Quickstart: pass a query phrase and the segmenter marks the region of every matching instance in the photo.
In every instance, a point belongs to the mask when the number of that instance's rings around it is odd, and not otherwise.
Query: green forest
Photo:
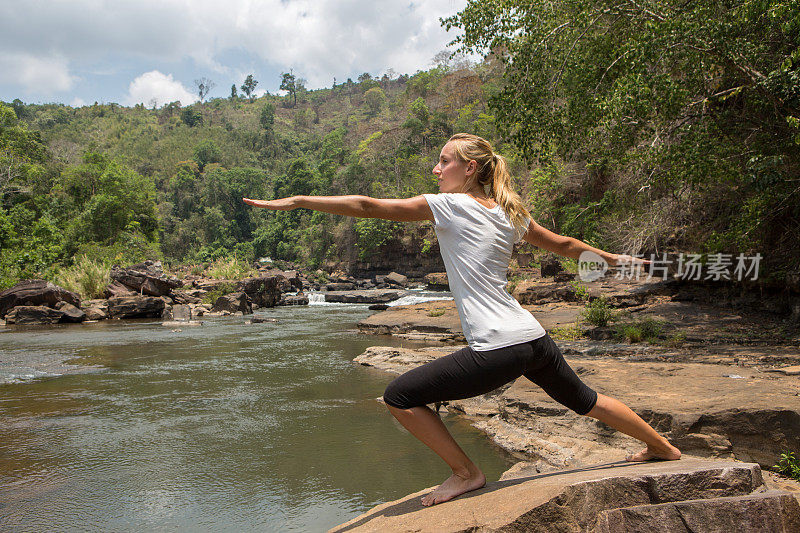
[[[442,146],[455,131],[485,136],[510,162],[518,190],[540,225],[605,249],[629,253],[761,253],[763,278],[777,282],[800,267],[800,17],[800,1],[653,1],[616,3],[593,0],[566,2],[477,0],[441,23],[460,32],[449,53],[437,54],[432,68],[412,74],[361,75],[324,89],[306,90],[302,79],[289,72],[280,79],[283,95],[254,96],[255,76],[223,98],[206,98],[186,107],[177,102],[157,107],[97,103],[77,108],[59,104],[0,103],[0,290],[26,278],[62,279],[69,272],[157,258],[171,266],[204,264],[224,258],[247,262],[266,256],[313,268],[377,254],[392,240],[401,241],[409,226],[378,220],[356,220],[307,211],[273,212],[248,208],[240,198],[275,198],[293,195],[363,194],[378,197],[406,197],[438,190],[431,171]]]

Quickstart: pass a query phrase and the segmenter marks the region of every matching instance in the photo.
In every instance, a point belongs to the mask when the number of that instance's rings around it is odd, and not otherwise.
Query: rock
[[[193,295],[185,291],[173,290],[171,294],[174,301],[178,304],[188,305],[189,304],[196,304],[201,302],[201,298]]]
[[[202,322],[198,321],[190,320],[188,321],[166,321],[162,322],[162,326],[171,327],[197,326],[201,326]]]
[[[767,491],[757,464],[684,458],[678,461],[597,464],[587,468],[543,473],[516,465],[499,480],[452,500],[428,507],[422,506],[419,499],[433,488],[425,489],[395,501],[380,505],[329,531],[370,532],[416,531],[422,532],[499,531],[568,532],[707,531],[792,531],[800,516],[797,502],[787,491]],[[672,522],[669,517],[679,517],[682,510],[687,510],[690,522]],[[748,508],[765,522],[753,522],[741,511]],[[636,519],[637,515],[647,521],[641,529]],[[670,521],[653,522],[651,517],[660,517]],[[707,504],[707,513],[697,501],[701,500]],[[774,523],[778,528],[760,528]],[[734,515],[742,521],[730,521]]]
[[[355,284],[347,282],[332,282],[325,285],[326,290],[331,291],[349,291],[356,290]]]
[[[19,306],[45,306],[54,308],[61,300],[80,308],[80,297],[76,294],[45,280],[24,280],[10,288],[0,292],[0,317],[4,316],[11,308]]]
[[[129,296],[115,296],[108,299],[108,311],[111,318],[157,318],[161,317],[166,306],[165,302],[162,298],[149,296],[135,295]]]
[[[617,533],[662,531],[666,532],[679,531],[748,531],[783,532],[800,531],[800,505],[791,493],[775,490],[769,490],[764,492],[740,496],[722,497],[710,499],[698,499],[665,503],[624,507],[602,511],[598,516],[594,531],[598,533]]]
[[[560,261],[556,255],[552,253],[548,253],[543,255],[540,261],[541,267],[541,277],[550,277],[564,270]]]
[[[5,319],[7,324],[26,325],[37,325],[54,324],[60,322],[64,316],[64,312],[45,306],[17,306],[6,312]]]
[[[287,305],[308,305],[309,301],[308,296],[304,295],[283,295],[281,299],[278,304],[282,306]]]
[[[241,312],[244,314],[252,314],[252,307],[250,299],[245,292],[236,292],[225,295],[219,297],[214,304],[211,310],[212,313],[222,313],[226,312],[230,313]]]
[[[172,305],[172,316],[173,320],[178,321],[191,321],[192,315],[191,308],[187,305],[180,304]]]
[[[567,272],[556,272],[553,277],[555,282],[567,282],[574,281],[576,274]]]
[[[238,285],[238,291],[246,294],[252,304],[258,307],[274,307],[280,301],[281,295],[280,283],[286,279],[282,276],[265,276],[243,279]],[[244,312],[251,313],[252,309],[245,311],[245,308],[240,308]]]
[[[769,372],[775,372],[790,376],[796,376],[800,375],[800,365],[795,365],[779,368],[764,369]]]
[[[380,311],[388,309],[390,306],[387,304],[372,304],[368,306],[369,311],[370,310],[378,310]]]
[[[513,292],[513,296],[518,300],[520,304],[527,305],[535,304],[540,305],[545,303],[564,302],[577,302],[579,299],[572,285],[555,282],[548,282],[536,280],[528,280],[519,283]]]
[[[463,337],[460,320],[453,301],[433,301],[405,306],[401,305],[389,307],[384,311],[370,316],[358,322],[357,327],[363,332],[378,334],[389,334],[419,332],[426,333],[457,334]]]
[[[394,272],[392,272],[384,278],[385,282],[392,285],[396,285],[402,287],[406,287],[408,280],[407,276]]]
[[[401,292],[394,290],[384,290],[377,289],[373,290],[334,291],[325,292],[325,302],[354,303],[385,303],[401,298]]]
[[[69,303],[63,301],[56,304],[56,309],[62,312],[63,314],[61,321],[65,322],[80,323],[87,319],[87,314],[82,310]]]
[[[430,273],[425,275],[424,280],[429,290],[440,291],[448,291],[450,290],[446,272],[441,272],[439,273]]]
[[[116,265],[111,268],[110,275],[111,280],[120,284],[132,291],[141,294],[152,296],[166,296],[173,290],[183,285],[177,277],[165,275],[160,261],[155,261],[147,260],[147,261],[124,268]]]
[[[196,289],[187,291],[191,296],[200,297],[209,291],[217,289],[221,286],[235,287],[239,283],[235,280],[219,279],[197,279],[192,282],[192,286]],[[198,294],[196,290],[202,290],[203,294]]]
[[[105,291],[105,296],[109,298],[113,296],[129,296],[137,294],[137,293],[131,290],[126,286],[116,281],[113,281],[107,285]]]
[[[94,299],[82,302],[82,309],[86,314],[86,320],[94,321],[108,319],[108,301],[104,299]]]

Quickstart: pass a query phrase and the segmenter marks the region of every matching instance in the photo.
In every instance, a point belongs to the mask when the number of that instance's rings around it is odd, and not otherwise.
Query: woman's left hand
[[[289,197],[285,198],[272,200],[258,200],[246,198],[242,199],[244,203],[256,207],[274,210],[292,210],[297,208],[297,197]]]

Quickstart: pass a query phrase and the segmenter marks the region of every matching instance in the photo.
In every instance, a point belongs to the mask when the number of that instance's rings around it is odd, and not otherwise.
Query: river
[[[348,520],[375,505],[439,483],[450,474],[445,463],[401,427],[377,400],[393,376],[351,362],[370,345],[415,346],[410,341],[361,334],[354,330],[356,322],[372,313],[365,305],[329,304],[259,310],[277,322],[246,324],[247,316],[211,318],[198,327],[168,328],[153,320],[119,321],[49,327],[0,327],[0,531],[321,531]],[[497,479],[514,461],[479,432],[443,410],[443,419],[467,453],[483,468],[489,480]]]

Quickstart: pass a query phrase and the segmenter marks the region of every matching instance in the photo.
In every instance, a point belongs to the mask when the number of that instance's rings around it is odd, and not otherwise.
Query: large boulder
[[[165,275],[160,261],[148,261],[124,268],[114,265],[110,272],[110,276],[111,280],[117,282],[135,292],[146,295],[153,296],[166,296],[173,290],[183,285],[177,277]]]
[[[424,280],[429,290],[440,291],[450,291],[449,284],[446,272],[438,272],[436,273],[430,273],[425,275]]]
[[[416,531],[421,532],[492,531],[516,531],[545,532],[560,531],[596,533],[660,531],[664,533],[699,531],[738,531],[788,532],[800,529],[800,506],[790,492],[767,489],[757,464],[684,458],[678,461],[635,463],[618,462],[592,465],[586,468],[540,473],[532,464],[518,463],[497,481],[449,501],[428,507],[421,506],[420,498],[432,489],[426,489],[392,502],[382,504],[329,531],[372,532]]]
[[[86,313],[81,309],[69,303],[61,301],[56,305],[56,309],[63,314],[61,321],[66,322],[79,323],[84,321],[87,317]]]
[[[171,295],[176,304],[182,304],[186,305],[191,304],[197,304],[201,302],[201,298],[192,295],[185,291],[177,290],[173,290]]]
[[[274,307],[280,300],[282,291],[281,284],[287,279],[280,275],[273,276],[263,276],[245,279],[240,281],[238,285],[238,291],[246,294],[252,304],[261,307]]]
[[[236,292],[221,296],[217,299],[210,311],[216,313],[227,311],[231,313],[240,312],[244,314],[252,314],[252,307],[250,299],[245,292]]]
[[[94,300],[82,301],[82,309],[86,314],[86,319],[95,321],[107,319],[109,317],[108,312],[108,301],[104,299],[92,299]]]
[[[282,306],[295,305],[308,305],[309,301],[308,296],[301,294],[297,295],[284,295],[278,303],[278,305]]]
[[[406,287],[408,280],[407,276],[400,274],[396,272],[392,272],[384,277],[384,281],[389,284],[400,287]]]
[[[553,276],[559,272],[563,271],[563,267],[560,261],[556,255],[551,253],[547,253],[541,257],[540,261],[541,267],[541,277],[549,277]]]
[[[19,306],[45,306],[53,308],[60,302],[64,301],[80,308],[80,299],[79,295],[45,280],[33,279],[31,280],[24,280],[10,288],[0,292],[0,317],[4,317],[10,309]]]
[[[156,318],[161,317],[164,311],[166,304],[162,298],[149,296],[133,295],[129,296],[115,296],[108,299],[108,307],[109,315],[113,318]]]
[[[324,293],[326,303],[327,302],[352,303],[385,303],[399,299],[402,296],[401,291],[373,289],[373,290],[332,291]]]
[[[33,325],[54,324],[60,322],[64,316],[64,312],[45,306],[15,306],[5,316],[6,324],[27,325]]]

